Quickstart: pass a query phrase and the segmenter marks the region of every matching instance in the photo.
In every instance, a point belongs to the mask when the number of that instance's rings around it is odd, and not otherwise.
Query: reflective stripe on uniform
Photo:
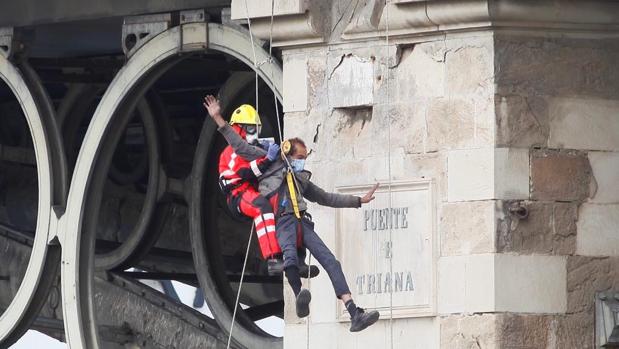
[[[262,173],[258,167],[257,160],[254,160],[250,162],[250,164],[251,168],[255,176],[256,175],[258,177],[262,175]]]

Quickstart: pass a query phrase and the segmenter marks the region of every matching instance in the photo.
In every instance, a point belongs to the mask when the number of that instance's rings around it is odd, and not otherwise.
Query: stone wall
[[[285,348],[364,348],[369,346],[403,348],[594,348],[594,293],[616,288],[619,281],[619,188],[619,50],[614,27],[596,26],[605,5],[597,1],[568,6],[543,0],[530,8],[518,1],[502,7],[492,2],[399,1],[390,2],[389,12],[376,1],[362,1],[354,6],[339,0],[317,13],[310,9],[303,16],[332,18],[323,30],[315,30],[307,46],[297,46],[279,37],[283,52],[285,135],[303,137],[312,151],[306,167],[314,171],[313,181],[330,192],[341,186],[402,180],[431,179],[435,185],[435,301],[433,315],[384,320],[360,334],[347,333],[348,323],[337,316],[337,303],[328,277],[324,274],[311,281],[311,317],[301,321],[294,316],[293,298],[287,288]],[[330,247],[335,248],[336,210],[312,204],[311,211],[320,235]],[[388,25],[396,31],[388,46],[383,35]]]

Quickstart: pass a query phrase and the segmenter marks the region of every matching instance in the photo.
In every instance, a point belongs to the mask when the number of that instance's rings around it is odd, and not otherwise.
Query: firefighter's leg
[[[272,207],[267,200],[254,189],[252,188],[245,191],[241,194],[241,199],[239,205],[239,210],[244,214],[253,219],[262,255],[266,259],[270,258],[275,255],[282,252],[277,242],[275,231],[275,218]]]

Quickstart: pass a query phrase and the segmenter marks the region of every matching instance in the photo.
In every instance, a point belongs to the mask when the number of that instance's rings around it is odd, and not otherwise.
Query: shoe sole
[[[303,289],[299,294],[297,297],[296,302],[296,311],[297,315],[299,318],[303,318],[308,316],[310,312],[309,308],[309,304],[311,301],[311,294],[308,289]]]
[[[380,316],[381,315],[377,312],[373,312],[369,318],[368,316],[368,319],[366,323],[362,324],[362,326],[353,328],[353,327],[350,328],[350,332],[359,332],[363,330],[377,322]]]

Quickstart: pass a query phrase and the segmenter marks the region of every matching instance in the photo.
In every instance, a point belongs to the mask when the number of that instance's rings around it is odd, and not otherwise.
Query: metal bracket
[[[206,49],[208,45],[208,25],[206,25],[208,19],[208,15],[203,8],[198,10],[186,10],[180,12],[180,24],[181,28],[180,33],[180,42],[181,52],[193,51]]]
[[[132,56],[135,52],[147,42],[157,35],[167,30],[171,24],[171,14],[167,13],[163,14],[159,14],[125,17],[122,29],[122,43],[123,51],[128,58]]]
[[[595,336],[596,348],[619,348],[619,292],[607,291],[609,292],[600,292],[596,294],[595,301]]]
[[[14,31],[13,27],[0,27],[0,55],[8,59],[13,52],[13,41]]]

